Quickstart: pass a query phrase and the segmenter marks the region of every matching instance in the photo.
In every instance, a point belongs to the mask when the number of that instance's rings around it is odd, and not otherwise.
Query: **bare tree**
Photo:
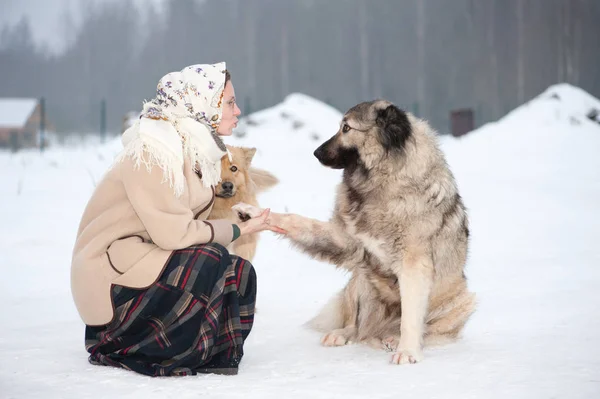
[[[572,23],[572,55],[571,57],[572,69],[571,84],[580,85],[580,77],[581,67],[580,63],[581,59],[581,50],[583,23],[582,16],[585,11],[585,0],[573,0],[572,5],[571,17]]]
[[[572,83],[573,75],[573,52],[572,29],[572,11],[571,4],[563,3],[564,17],[563,24],[564,36],[566,44],[564,51],[565,55],[566,80]]]
[[[425,106],[425,70],[424,72],[425,64],[424,60],[425,44],[425,0],[417,0],[417,17],[416,26],[417,48],[417,102],[420,109],[420,113],[423,114]]]
[[[361,96],[365,99],[369,98],[370,94],[369,83],[369,67],[370,63],[369,54],[369,41],[367,23],[367,13],[366,0],[360,0],[358,3],[358,11],[360,46],[360,68]]]
[[[492,111],[492,117],[496,118],[500,116],[499,105],[499,90],[498,67],[498,63],[496,49],[496,40],[495,31],[496,27],[495,18],[495,0],[490,0],[488,14],[488,26],[486,34],[489,54],[490,80],[490,84],[491,86],[489,95],[490,97],[490,104]]]
[[[442,132],[447,131],[449,110],[459,106],[475,109],[478,124],[492,120],[553,84],[563,81],[578,85],[596,96],[600,96],[600,82],[597,71],[599,56],[597,39],[600,35],[600,0],[407,0],[403,1],[329,0],[166,0],[159,9],[136,8],[131,0],[100,2],[87,8],[76,27],[63,17],[68,38],[63,54],[49,55],[33,40],[24,23],[5,29],[0,41],[1,96],[46,96],[49,119],[61,130],[91,131],[98,128],[100,101],[106,97],[110,130],[118,130],[124,112],[141,108],[142,100],[152,98],[158,78],[166,73],[192,63],[225,60],[235,77],[236,90],[247,112],[276,104],[290,91],[297,90],[325,101],[342,110],[364,99],[382,96],[425,117]]]
[[[247,73],[246,78],[247,79],[246,86],[249,93],[254,93],[257,88],[257,21],[257,3],[253,0],[247,0],[245,4],[246,13],[245,14],[245,33],[244,37],[245,39],[246,69]]]
[[[520,105],[525,101],[525,68],[524,61],[525,63],[524,46],[525,39],[524,28],[524,0],[517,0],[517,4],[516,8],[517,14],[517,27],[518,31],[517,38],[517,49],[518,47],[517,56],[517,100]]]
[[[289,80],[289,48],[288,29],[287,25],[285,21],[281,25],[281,34],[280,38],[281,48],[281,85],[282,97],[288,94],[290,89]]]

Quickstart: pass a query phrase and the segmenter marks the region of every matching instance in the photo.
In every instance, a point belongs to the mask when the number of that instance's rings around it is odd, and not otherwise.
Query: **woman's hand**
[[[251,218],[244,222],[238,224],[240,231],[241,236],[254,233],[263,231],[268,230],[281,234],[286,234],[286,231],[276,226],[271,225],[270,214],[270,209],[265,209],[259,216]]]

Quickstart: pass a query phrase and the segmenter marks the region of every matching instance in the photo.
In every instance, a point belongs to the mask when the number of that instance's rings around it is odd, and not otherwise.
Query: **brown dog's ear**
[[[246,164],[246,167],[249,168],[252,160],[257,150],[256,148],[252,148],[242,147],[242,149],[244,156]]]
[[[252,167],[248,169],[248,174],[251,180],[254,184],[257,192],[261,192],[266,190],[274,186],[279,183],[279,180],[273,175],[269,172],[265,170]]]

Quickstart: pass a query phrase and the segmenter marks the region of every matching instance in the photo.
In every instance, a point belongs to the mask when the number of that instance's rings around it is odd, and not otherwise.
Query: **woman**
[[[244,259],[229,255],[225,247],[239,236],[265,230],[279,231],[269,224],[269,212],[237,225],[225,220],[205,220],[214,202],[215,186],[220,180],[220,159],[228,153],[220,137],[230,135],[241,112],[236,104],[234,89],[224,62],[212,65],[194,65],[166,75],[158,82],[156,98],[144,104],[141,117],[122,137],[124,149],[108,172],[99,183],[82,216],[73,253],[71,277],[72,294],[79,313],[86,326],[85,341],[90,363],[120,367],[151,376],[188,375],[208,372],[234,374],[243,355],[243,344],[252,327],[256,290],[256,276],[252,265]]]

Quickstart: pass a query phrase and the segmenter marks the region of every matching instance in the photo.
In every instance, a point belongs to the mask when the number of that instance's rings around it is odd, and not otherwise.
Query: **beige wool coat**
[[[230,244],[234,235],[232,223],[226,220],[205,220],[213,207],[215,192],[214,187],[204,187],[200,176],[196,174],[188,161],[184,164],[185,186],[183,194],[177,198],[167,180],[163,182],[163,171],[156,165],[149,172],[143,164],[136,168],[132,159],[127,158],[109,170],[97,186],[84,211],[78,231],[72,257],[71,276],[72,295],[78,311],[85,324],[92,326],[104,325],[110,322],[114,315],[114,307],[111,298],[111,285],[119,285],[139,289],[149,287],[158,279],[174,250],[181,249],[194,245],[214,242],[226,246]]]

